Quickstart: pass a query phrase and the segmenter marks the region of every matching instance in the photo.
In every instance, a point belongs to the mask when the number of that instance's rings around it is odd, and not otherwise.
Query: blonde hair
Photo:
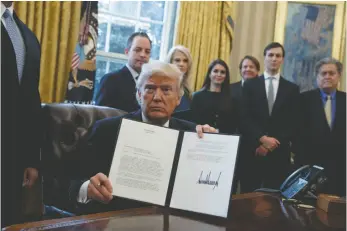
[[[187,72],[183,74],[183,78],[182,82],[183,88],[188,90],[190,96],[192,91],[190,85],[189,81],[192,68],[192,63],[193,63],[191,54],[190,53],[189,49],[185,47],[182,45],[178,45],[173,47],[172,47],[168,53],[168,54],[165,59],[165,62],[170,63],[174,62],[173,61],[174,54],[178,51],[182,53],[187,57],[188,61],[188,67]]]
[[[184,95],[184,90],[182,82],[183,77],[182,73],[178,68],[177,66],[166,62],[164,62],[157,60],[153,60],[149,63],[143,64],[142,69],[137,82],[137,89],[142,92],[145,83],[150,77],[156,74],[160,74],[170,78],[178,80],[177,81],[177,89],[179,89],[178,94],[180,98]],[[138,92],[136,95],[137,100],[140,105],[140,99],[138,96]]]

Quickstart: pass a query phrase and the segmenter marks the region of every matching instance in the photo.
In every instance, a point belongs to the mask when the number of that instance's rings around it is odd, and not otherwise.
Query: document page
[[[169,181],[179,133],[179,131],[175,130],[134,121],[126,119],[123,119],[119,133],[114,155],[109,175],[109,178],[113,187],[113,195],[141,201],[161,205],[165,205]]]
[[[180,209],[207,214],[223,217],[227,217],[228,207],[231,192],[234,170],[236,162],[239,139],[239,136],[211,134],[204,134],[203,138],[199,139],[196,133],[185,132],[182,145],[174,186],[171,200],[170,207]]]

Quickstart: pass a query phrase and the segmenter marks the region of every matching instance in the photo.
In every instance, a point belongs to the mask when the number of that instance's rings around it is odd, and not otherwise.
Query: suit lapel
[[[319,89],[316,89],[315,93],[315,97],[314,98],[316,99],[315,103],[317,111],[317,120],[318,120],[322,121],[317,124],[322,124],[324,130],[329,133],[331,131],[327,121],[324,109],[324,106],[322,101],[321,96]]]
[[[286,85],[286,83],[282,76],[281,78],[280,76],[278,87],[276,98],[273,106],[272,115],[276,113],[276,109],[277,111],[280,105],[281,105],[285,98],[286,93],[286,89],[287,89],[285,85]]]
[[[267,98],[266,89],[265,80],[264,75],[260,75],[262,76],[259,76],[260,82],[259,92],[260,96],[259,100],[261,101],[260,103],[264,105],[261,108],[265,109],[263,111],[263,113],[268,116],[269,116],[269,111]]]

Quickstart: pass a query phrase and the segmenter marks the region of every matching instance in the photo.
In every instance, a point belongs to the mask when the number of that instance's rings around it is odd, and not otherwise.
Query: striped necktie
[[[21,36],[18,32],[15,22],[12,17],[11,18],[10,12],[7,8],[3,15],[4,20],[6,24],[6,29],[12,42],[13,47],[15,52],[17,66],[19,82],[21,82],[24,67],[25,55],[25,49],[24,45],[21,40]]]

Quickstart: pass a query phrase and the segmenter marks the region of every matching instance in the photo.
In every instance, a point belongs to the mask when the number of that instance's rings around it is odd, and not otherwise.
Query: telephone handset
[[[287,199],[303,197],[305,196],[316,197],[317,194],[324,185],[328,179],[324,175],[324,168],[316,165],[305,165],[298,169],[289,176],[283,183],[280,188],[280,191],[283,197]]]

